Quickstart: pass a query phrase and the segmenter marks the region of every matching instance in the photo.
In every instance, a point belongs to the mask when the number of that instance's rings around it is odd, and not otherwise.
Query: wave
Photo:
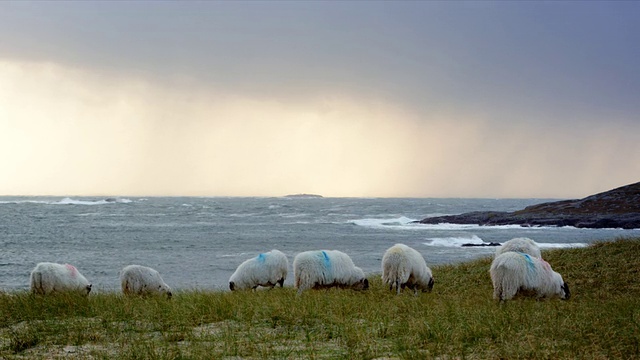
[[[65,198],[57,202],[53,202],[49,204],[54,205],[102,205],[118,203],[132,203],[133,201],[129,199],[123,198],[110,198],[99,200],[78,200],[70,198]]]
[[[484,242],[481,238],[476,235],[473,235],[469,237],[456,237],[434,238],[428,238],[423,244],[428,246],[445,247],[461,247],[465,244],[479,245],[480,247],[483,245],[489,245],[489,243]]]
[[[415,230],[451,231],[462,230],[487,229],[517,229],[522,230],[523,227],[519,225],[500,225],[492,226],[472,224],[453,224],[449,223],[431,224],[423,224],[414,222],[418,220],[414,220],[403,216],[398,218],[385,219],[369,218],[346,221],[349,223],[359,226],[381,229]],[[530,227],[526,230],[542,230],[550,228],[548,227]]]
[[[56,205],[102,205],[118,203],[122,203],[124,204],[133,202],[134,201],[126,198],[108,198],[100,200],[79,200],[67,197],[60,200],[18,200],[0,201],[0,204],[33,204]]]
[[[403,216],[403,217],[388,219],[383,219],[369,218],[354,220],[350,220],[346,222],[359,226],[382,229],[388,229],[392,228],[401,229],[407,229],[414,228],[416,224],[413,224],[414,219],[410,219]]]
[[[492,243],[486,242],[476,235],[473,235],[465,237],[454,237],[432,238],[428,238],[423,244],[428,246],[441,247],[462,247],[466,245],[472,248],[484,248],[488,247],[497,248],[497,246],[491,246]],[[536,242],[541,249],[571,248],[582,247],[588,246],[590,244],[584,243],[544,243]]]
[[[537,242],[538,246],[541,248],[566,248],[585,247],[589,245],[590,244],[584,243],[543,243]]]

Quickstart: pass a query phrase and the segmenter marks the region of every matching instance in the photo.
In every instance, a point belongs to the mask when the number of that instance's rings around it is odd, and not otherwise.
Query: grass
[[[520,298],[501,305],[492,299],[492,287],[488,272],[490,259],[433,268],[436,283],[433,292],[414,296],[408,292],[398,296],[383,286],[378,276],[371,276],[371,290],[364,292],[345,290],[310,291],[298,296],[292,288],[253,292],[176,292],[171,300],[160,298],[127,298],[115,293],[92,294],[88,298],[62,295],[47,297],[33,296],[25,292],[0,294],[0,358],[155,359],[244,358],[405,358],[536,359],[581,358],[585,359],[640,358],[640,239],[621,239],[615,242],[599,243],[587,248],[545,251],[542,256],[561,274],[571,287],[572,297],[569,301]]]

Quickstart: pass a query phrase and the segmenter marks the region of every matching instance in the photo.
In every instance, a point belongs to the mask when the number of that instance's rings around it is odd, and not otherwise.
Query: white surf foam
[[[29,200],[10,200],[8,201],[0,201],[0,204],[47,204],[51,203],[49,201]]]
[[[131,203],[134,201],[126,198],[110,198],[99,200],[80,200],[67,197],[60,200],[20,200],[0,201],[0,204],[33,204],[56,205],[101,205],[119,203]]]
[[[463,244],[469,244],[478,245],[489,244],[484,242],[481,238],[476,235],[472,235],[465,237],[455,237],[433,238],[428,238],[424,244],[428,246],[445,247],[462,247]]]
[[[359,226],[381,229],[414,230],[447,231],[471,230],[480,229],[517,229],[522,230],[521,225],[510,225],[488,226],[473,224],[453,224],[449,223],[433,224],[423,224],[415,222],[416,220],[402,216],[398,218],[385,219],[369,218],[354,220],[350,220],[347,222]],[[534,228],[526,228],[533,230],[538,229],[542,230],[546,227],[538,227]]]
[[[490,245],[475,234],[470,236],[434,238],[427,238],[423,244],[428,246],[441,247],[463,247],[464,244],[479,245],[477,246],[471,246],[471,248],[490,248],[482,245]],[[584,243],[541,243],[537,242],[538,246],[542,249],[568,248],[585,247],[590,244]]]
[[[538,246],[541,248],[568,248],[585,247],[589,245],[590,244],[584,243],[541,243],[537,242]]]
[[[400,218],[384,219],[369,218],[354,220],[350,220],[347,222],[358,226],[369,227],[367,228],[388,229],[392,228],[395,229],[410,229],[416,227],[411,223],[415,220],[404,217],[398,217]]]
[[[61,200],[56,202],[51,202],[48,204],[55,205],[101,205],[117,203],[130,203],[134,201],[124,198],[110,198],[99,200],[79,200],[71,198],[65,198]]]

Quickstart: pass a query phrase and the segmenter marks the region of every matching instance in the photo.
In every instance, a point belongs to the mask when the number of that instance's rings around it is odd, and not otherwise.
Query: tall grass
[[[389,357],[414,358],[524,358],[532,359],[581,358],[640,358],[640,239],[620,240],[609,243],[600,243],[586,248],[548,251],[542,254],[571,286],[572,298],[568,301],[521,298],[500,305],[492,299],[492,289],[488,271],[491,259],[483,259],[458,265],[433,267],[436,283],[433,292],[415,296],[407,292],[397,296],[381,283],[379,276],[371,276],[371,290],[363,292],[346,290],[308,291],[298,297],[292,288],[253,292],[219,292],[189,291],[174,293],[172,301],[161,298],[127,298],[115,293],[92,294],[88,298],[66,295],[43,297],[20,292],[0,295],[0,358],[48,357],[150,359],[215,358],[227,357],[250,358],[370,358]]]

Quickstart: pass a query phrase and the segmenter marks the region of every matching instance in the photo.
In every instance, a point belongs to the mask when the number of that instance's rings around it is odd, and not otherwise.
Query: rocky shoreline
[[[488,211],[472,212],[457,215],[441,216],[422,219],[417,223],[428,224],[450,223],[455,224],[502,225],[518,225],[526,227],[535,226],[571,226],[579,228],[611,228],[634,229],[640,228],[640,182],[610,190],[580,199],[550,202],[529,206],[522,210],[511,212]]]

